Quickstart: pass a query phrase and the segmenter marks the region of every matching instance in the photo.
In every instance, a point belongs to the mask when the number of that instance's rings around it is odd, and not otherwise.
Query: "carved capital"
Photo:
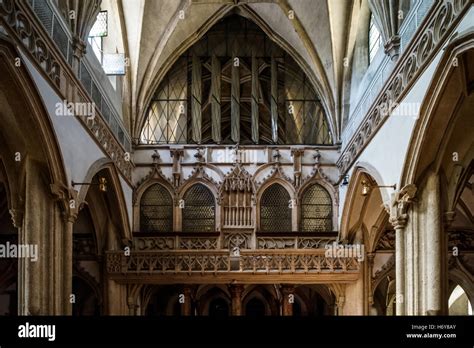
[[[294,294],[295,290],[295,286],[291,285],[282,285],[281,290],[282,293],[284,297],[287,297],[289,295]]]
[[[75,35],[73,38],[72,44],[73,50],[73,54],[76,58],[81,59],[83,58],[86,52],[86,49],[87,45],[79,36]]]
[[[409,184],[404,187],[398,192],[394,195],[390,208],[390,215],[389,222],[393,225],[395,229],[403,229],[406,225],[408,218],[408,209],[410,205],[413,201],[417,189],[415,185]]]
[[[55,201],[59,203],[62,209],[64,218],[66,222],[74,223],[76,221],[82,202],[77,202],[78,193],[76,190],[67,187],[60,183],[54,183],[50,185],[51,192]]]
[[[233,284],[229,286],[229,289],[233,298],[240,298],[244,290],[244,286],[240,284]]]
[[[444,223],[447,230],[452,224],[455,218],[456,214],[456,212],[454,211],[444,212]]]
[[[390,57],[392,61],[394,61],[399,57],[400,49],[400,38],[398,35],[394,35],[385,43],[384,48],[385,53]]]

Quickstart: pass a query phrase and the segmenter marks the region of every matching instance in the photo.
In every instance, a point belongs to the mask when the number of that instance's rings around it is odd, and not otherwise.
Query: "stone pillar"
[[[234,284],[230,286],[230,290],[232,299],[232,304],[231,302],[232,308],[232,315],[235,316],[241,316],[242,314],[242,294],[244,289],[243,285],[235,284]]]
[[[395,244],[395,256],[396,290],[396,296],[395,300],[396,304],[396,315],[405,315],[405,300],[404,302],[405,293],[405,231],[404,231],[408,217],[406,216],[399,216],[396,220],[392,220],[392,223],[395,229],[395,235],[396,239]]]
[[[441,223],[439,177],[435,172],[429,175],[425,189],[427,193],[427,204],[425,232],[426,240],[425,250],[426,252],[426,274],[427,290],[426,314],[431,315],[440,315],[442,311],[442,288],[443,284],[442,269],[442,247],[443,243]]]
[[[18,272],[17,284],[18,294],[17,298],[18,304],[18,315],[25,315],[25,301],[24,303],[25,295],[25,287],[22,285],[26,283],[25,274],[25,264],[24,259],[18,259]],[[25,240],[23,225],[24,211],[20,209],[11,209],[10,213],[14,227],[18,229],[18,244],[22,243],[22,240]]]
[[[43,164],[28,158],[25,165],[26,178],[25,183],[24,216],[19,236],[19,243],[27,246],[30,253],[29,257],[19,259],[19,272],[20,272],[18,288],[21,289],[19,293],[20,315],[59,315],[65,313],[64,300],[64,291],[65,271],[64,267],[65,229],[64,219],[61,218],[61,210],[52,187],[56,185],[48,186],[43,179]]]
[[[408,209],[413,199],[416,192],[416,187],[413,185],[407,185],[394,195],[392,201],[390,209],[390,223],[394,226],[396,239],[395,244],[395,262],[396,284],[396,315],[406,315],[405,298],[405,281],[406,267],[405,260],[406,256],[405,245],[405,229],[408,219]]]
[[[375,255],[376,254],[371,252],[367,254],[367,275],[366,279],[367,283],[367,295],[368,313],[366,314],[370,315],[373,313],[372,310],[374,302],[373,299],[372,278],[372,273]]]
[[[283,285],[281,290],[282,292],[282,315],[285,316],[292,316],[293,314],[294,292],[295,288],[291,285]]]
[[[132,316],[136,316],[137,314],[137,310],[138,306],[135,302],[133,298],[134,297],[129,296],[127,299],[127,303],[129,311],[129,315]]]
[[[64,309],[64,315],[72,315],[72,304],[70,300],[70,296],[73,290],[72,288],[73,278],[73,225],[76,220],[77,216],[71,215],[66,216],[66,230],[64,236],[63,264],[64,268],[64,278],[63,283],[64,299],[63,303]]]
[[[184,316],[191,316],[192,314],[192,290],[190,286],[184,286],[183,288],[184,302],[181,307],[181,314]]]

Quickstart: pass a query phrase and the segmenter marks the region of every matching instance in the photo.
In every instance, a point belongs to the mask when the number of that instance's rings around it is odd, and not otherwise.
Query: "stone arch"
[[[264,286],[255,285],[257,286],[251,287],[246,291],[245,297],[243,295],[242,306],[242,314],[247,316],[247,306],[251,300],[256,299],[262,303],[263,303],[265,311],[265,316],[273,315],[277,315],[279,312],[279,308],[276,297]]]
[[[345,202],[343,207],[340,232],[339,237],[340,240],[349,240],[353,237],[353,233],[358,227],[356,226],[361,226],[363,221],[363,215],[360,214],[366,211],[367,207],[372,199],[372,205],[378,206],[380,210],[384,210],[383,190],[376,188],[370,189],[369,195],[362,199],[361,200],[362,181],[366,181],[371,186],[378,185],[377,176],[380,179],[378,172],[373,169],[366,169],[367,163],[363,167],[359,165],[353,171],[346,194]],[[354,217],[359,217],[358,220],[354,220]],[[371,227],[366,224],[367,229]]]
[[[184,209],[180,208],[178,203],[177,220],[178,230],[183,232],[184,228],[184,218],[183,210],[186,209],[186,205],[185,198],[190,189],[194,188],[196,185],[200,185],[204,187],[210,194],[213,198],[214,220],[214,231],[208,231],[213,232],[220,231],[220,206],[218,200],[218,189],[207,180],[199,178],[193,178],[195,179],[188,180],[180,189],[178,193],[178,202],[184,202]]]
[[[281,187],[286,190],[290,199],[287,203],[288,209],[290,209],[290,217],[289,226],[291,230],[295,230],[296,216],[296,205],[295,192],[291,185],[285,181],[280,179],[276,179],[272,180],[268,180],[265,184],[261,186],[257,192],[257,223],[258,229],[263,231],[262,220],[262,201],[268,189],[277,185]],[[291,201],[293,201],[294,207],[290,208]],[[289,231],[281,231],[284,232],[291,232]]]
[[[124,243],[132,238],[130,223],[127,206],[120,179],[118,172],[113,161],[107,158],[102,158],[93,163],[88,170],[84,179],[83,183],[93,183],[93,185],[81,185],[77,196],[77,200],[79,207],[83,204],[96,204],[96,202],[87,202],[88,195],[96,190],[99,176],[105,177],[107,181],[107,189],[105,202],[111,205],[110,209],[106,210],[106,215],[113,223],[118,230],[119,234],[115,236],[107,236],[113,238],[116,247],[120,246]],[[95,214],[91,208],[91,214]]]
[[[332,208],[332,217],[331,221],[332,227],[332,231],[338,230],[338,194],[334,186],[327,181],[322,179],[312,179],[307,181],[299,188],[297,192],[298,202],[298,225],[301,231],[302,210],[302,206],[303,198],[308,189],[315,185],[319,185],[328,193],[331,200]]]

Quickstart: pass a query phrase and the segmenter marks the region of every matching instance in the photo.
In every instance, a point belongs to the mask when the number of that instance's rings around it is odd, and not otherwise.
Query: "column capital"
[[[86,52],[87,45],[82,38],[77,35],[74,35],[72,42],[73,54],[75,57],[79,59],[79,60],[83,58]]]
[[[68,222],[74,223],[78,216],[82,202],[77,202],[78,193],[79,192],[60,183],[54,183],[50,185],[50,189],[54,200],[60,204],[64,218]]]
[[[244,286],[241,284],[231,284],[230,286],[229,284],[229,289],[232,295],[232,296],[236,296],[240,297],[242,294],[244,290]]]
[[[393,35],[384,45],[384,52],[390,57],[392,61],[394,61],[399,57],[400,49],[400,40],[401,42],[399,35]]]
[[[449,228],[452,224],[453,223],[456,216],[456,212],[454,211],[449,211],[444,213],[444,224],[446,228]]]
[[[292,285],[285,284],[281,285],[281,290],[284,296],[292,294],[295,292],[295,286],[293,285]]]
[[[410,184],[405,186],[399,191],[394,195],[390,206],[390,215],[389,222],[393,225],[395,229],[401,229],[405,228],[408,218],[408,209],[414,199],[417,190],[416,185]]]

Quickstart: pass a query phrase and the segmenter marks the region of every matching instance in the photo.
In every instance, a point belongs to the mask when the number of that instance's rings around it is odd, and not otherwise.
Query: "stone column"
[[[368,313],[366,314],[370,315],[373,314],[371,310],[374,303],[373,299],[372,278],[372,273],[375,255],[376,254],[372,252],[367,254],[367,276],[366,281],[367,279],[367,293],[368,295],[367,299],[368,309]]]
[[[242,294],[244,289],[243,285],[235,284],[234,284],[230,286],[230,290],[232,299],[232,304],[231,302],[232,308],[232,315],[235,316],[241,316],[242,314]]]
[[[127,299],[127,303],[129,310],[129,315],[132,316],[136,316],[137,314],[137,310],[138,306],[135,302],[133,297],[129,296]]]
[[[18,259],[18,272],[17,284],[18,294],[17,298],[18,304],[18,315],[26,315],[25,304],[24,300],[25,298],[25,287],[22,285],[26,283],[25,274],[25,264],[24,259]],[[18,229],[18,244],[22,243],[23,240],[25,240],[23,225],[24,210],[19,209],[10,209],[10,213],[14,227]]]
[[[408,208],[412,201],[416,192],[416,187],[413,185],[407,185],[393,196],[390,211],[390,223],[394,226],[396,239],[395,244],[396,297],[396,315],[405,315],[405,278],[406,268],[405,259],[406,255],[405,246],[405,229],[408,219]]]
[[[442,247],[443,243],[441,223],[439,177],[435,172],[429,175],[425,189],[427,193],[427,205],[425,230],[426,242],[425,248],[426,254],[426,272],[427,290],[426,314],[431,315],[440,315],[442,310],[442,286],[443,282],[442,275]]]
[[[395,229],[395,235],[396,239],[395,244],[395,256],[396,290],[396,315],[405,315],[405,303],[404,299],[405,295],[405,231],[404,231],[408,217],[406,215],[402,215],[396,219],[391,221]]]
[[[184,286],[183,291],[184,298],[184,302],[181,307],[181,314],[184,316],[191,316],[192,314],[192,290],[190,286]]]
[[[285,316],[292,316],[293,314],[294,292],[295,288],[291,285],[283,285],[281,290],[283,298],[282,299],[282,315]]]

